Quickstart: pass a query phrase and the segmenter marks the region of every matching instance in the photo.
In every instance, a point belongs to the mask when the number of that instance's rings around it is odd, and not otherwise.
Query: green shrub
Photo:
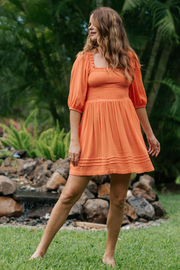
[[[55,161],[60,158],[64,159],[68,156],[68,152],[70,141],[70,132],[66,133],[64,132],[64,128],[60,130],[58,119],[56,123],[56,128],[51,128],[47,130],[42,132],[38,138],[37,130],[38,126],[36,115],[36,110],[34,110],[28,117],[23,125],[21,121],[21,128],[19,132],[10,122],[10,127],[5,126],[7,125],[0,124],[7,136],[5,139],[0,139],[3,145],[13,146],[12,147],[17,150],[23,149],[27,151],[27,156],[33,158],[40,157],[44,157],[53,161]],[[34,137],[28,132],[27,128],[30,121],[34,115]]]
[[[3,156],[12,157],[13,157],[13,154],[8,151],[4,150],[1,150],[0,153],[0,158],[1,160]]]

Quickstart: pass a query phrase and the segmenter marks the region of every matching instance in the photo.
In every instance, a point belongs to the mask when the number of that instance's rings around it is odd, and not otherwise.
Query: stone
[[[100,228],[100,230],[108,228],[107,227],[107,226],[103,224],[96,223],[86,222],[82,222],[76,221],[75,224],[76,228],[77,227],[87,228],[85,227],[89,228],[97,229],[99,230]]]
[[[10,166],[12,161],[13,161],[13,158],[12,157],[8,157],[4,160],[3,164],[5,168],[6,167]]]
[[[68,215],[68,218],[78,218],[82,220],[83,218],[82,213],[83,209],[81,204],[78,200],[73,206],[70,211]]]
[[[124,218],[123,219],[121,227],[122,226],[127,225],[127,224],[131,224],[131,223],[127,216],[124,214]]]
[[[96,196],[98,193],[98,188],[96,183],[90,180],[87,186],[87,188],[90,192]]]
[[[44,187],[42,186],[46,185],[47,182],[49,178],[47,177],[45,176],[47,175],[41,174],[43,175],[39,175],[36,179],[33,180],[33,186],[36,187]],[[47,186],[46,189],[47,191]]]
[[[105,183],[99,186],[98,187],[98,198],[102,198],[108,200],[109,200],[110,188],[110,184],[109,183]]]
[[[66,180],[56,171],[57,172],[54,172],[49,180],[48,180],[46,185],[48,190],[57,190],[59,186],[64,185],[66,184]]]
[[[137,188],[134,188],[132,193],[134,196],[138,196],[144,198],[149,202],[153,202],[154,200],[149,196],[145,190],[141,189],[136,187]]]
[[[0,197],[0,217],[2,216],[13,217],[11,216],[17,217],[21,216],[23,212],[23,207],[17,202],[11,198],[9,197]]]
[[[79,201],[81,204],[82,206],[88,199],[92,199],[96,197],[86,188],[80,198]]]
[[[32,173],[32,172],[36,167],[38,163],[38,161],[36,160],[34,160],[30,158],[29,158],[27,159],[26,159],[23,165],[21,166],[23,167],[18,168],[17,173],[17,174],[22,175],[26,174],[29,175]]]
[[[164,209],[159,201],[155,202],[152,202],[152,206],[154,207],[155,213],[155,217],[156,219],[160,217],[164,216],[164,215],[166,212],[166,210]]]
[[[50,170],[53,164],[54,163],[50,160],[47,160],[44,162],[40,160],[37,159],[38,163],[38,164],[35,169],[35,171],[34,169],[30,175],[28,175],[28,179],[31,180],[33,180],[35,177],[35,179],[40,175],[44,175],[48,177],[49,177],[53,174],[52,173]]]
[[[139,218],[138,221],[139,222],[143,223],[147,223],[147,220],[143,218]]]
[[[153,188],[153,187],[155,183],[154,177],[153,179],[151,176],[150,176],[146,174],[145,174],[139,178],[139,182],[148,184],[149,185]]]
[[[94,176],[90,179],[98,185],[100,185],[104,182],[103,181],[104,176],[102,175],[98,175]]]
[[[0,175],[4,175],[5,177],[6,173],[3,169],[2,171],[0,166]]]
[[[124,211],[125,215],[133,221],[137,220],[138,218],[137,214],[134,208],[132,208],[132,206],[126,202],[125,205]]]
[[[64,189],[65,186],[59,186],[58,189],[60,193],[62,193]]]
[[[7,157],[1,165],[0,167],[0,171],[2,171],[7,174],[15,174],[17,173],[18,163],[19,162],[20,162],[19,160],[15,160],[11,157]]]
[[[45,216],[46,214],[50,214],[53,208],[48,206],[44,206],[42,207],[37,207],[31,210],[27,215],[28,218],[39,218]]]
[[[143,183],[142,181],[140,182],[141,181],[136,182],[133,186],[133,190],[136,188],[138,188],[143,190],[147,193],[146,194],[150,196],[152,202],[153,201],[158,200],[158,196],[157,195],[152,188],[151,185],[150,186],[147,181],[147,184],[143,179]],[[133,191],[131,192],[133,193]]]
[[[110,175],[110,174],[106,175],[103,175],[103,183],[110,183],[111,176]]]
[[[20,156],[20,158],[26,157],[27,151],[23,149],[21,150],[15,150],[14,149],[13,154],[16,154]]]
[[[51,169],[51,172],[54,173],[56,171],[57,172],[66,180],[68,179],[70,167],[70,162],[69,158],[64,159],[64,160],[60,158],[60,159],[57,160],[53,165]]]
[[[15,193],[16,189],[16,182],[13,181],[7,177],[3,176],[0,176],[0,194],[5,195],[9,195]]]
[[[0,218],[0,224],[5,224],[9,223],[10,219],[9,217],[3,216],[1,217]]]
[[[109,207],[109,205],[107,201],[102,199],[90,199],[86,201],[86,202],[83,206],[84,213],[86,218],[85,217],[86,221],[96,223],[100,223],[105,224],[107,219]]]
[[[132,191],[130,190],[127,191],[126,200],[127,200],[132,197],[133,197]]]
[[[152,220],[153,219],[155,215],[155,211],[152,205],[145,199],[140,197],[135,196],[128,199],[128,203],[134,208],[138,216],[144,218],[148,220]]]

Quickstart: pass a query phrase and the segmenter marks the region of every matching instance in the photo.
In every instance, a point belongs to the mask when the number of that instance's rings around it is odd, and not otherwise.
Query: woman
[[[30,259],[45,256],[47,249],[53,238],[65,221],[72,206],[79,198],[93,175],[98,175],[111,174],[110,205],[107,223],[107,242],[105,252],[102,260],[104,264],[109,264],[115,267],[114,254],[115,248],[121,225],[124,215],[124,208],[130,177],[132,172],[141,173],[154,170],[148,154],[158,156],[160,149],[160,145],[154,135],[148,120],[145,107],[147,100],[142,81],[139,62],[137,56],[128,43],[124,27],[121,19],[115,11],[109,8],[102,7],[95,10],[90,17],[88,38],[83,51],[78,56],[73,66],[71,76],[70,91],[68,101],[70,112],[71,139],[69,151],[70,165],[70,174],[66,185],[58,201],[53,209],[42,239],[36,251]],[[147,151],[141,132],[139,120],[149,141],[149,150]],[[83,111],[82,119],[80,123],[80,118]]]

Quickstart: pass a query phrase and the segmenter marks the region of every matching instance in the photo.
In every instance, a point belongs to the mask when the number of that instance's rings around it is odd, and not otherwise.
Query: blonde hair
[[[92,41],[90,37],[90,32],[88,35],[86,43],[83,49],[83,54],[94,49],[98,48],[100,52],[104,56],[108,63],[108,67],[111,67],[115,72],[115,69],[119,69],[119,71],[123,73],[128,80],[134,80],[133,69],[131,63],[130,65],[131,60],[129,54],[130,51],[132,56],[133,53],[133,60],[139,62],[139,61],[134,51],[130,46],[127,37],[126,32],[124,28],[122,20],[116,11],[110,8],[104,7],[100,7],[91,13],[92,17],[93,25],[99,30],[99,35],[96,42]]]

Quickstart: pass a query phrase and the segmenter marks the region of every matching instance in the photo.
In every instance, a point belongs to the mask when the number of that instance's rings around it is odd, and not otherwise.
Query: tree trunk
[[[146,38],[143,43],[142,48],[141,46],[141,50],[138,55],[139,57],[139,59],[141,59],[145,50],[146,46],[148,42],[148,38]]]
[[[157,54],[161,40],[162,37],[158,30],[157,30],[155,39],[154,43],[150,57],[146,73],[144,79],[144,86],[146,90],[148,84],[151,77],[152,72],[154,65]]]
[[[171,50],[171,46],[170,43],[166,42],[165,41],[164,45],[159,62],[158,66],[154,79],[155,82],[154,82],[151,88],[151,90],[148,97],[147,108],[147,113],[149,117],[151,113],[157,96],[160,86],[160,82],[156,82],[157,81],[161,81],[163,78],[169,58]]]
[[[49,102],[49,111],[50,111],[53,118],[53,120],[56,127],[56,120],[58,119],[60,123],[60,121],[59,116],[57,112],[56,108],[54,104],[54,102]]]

